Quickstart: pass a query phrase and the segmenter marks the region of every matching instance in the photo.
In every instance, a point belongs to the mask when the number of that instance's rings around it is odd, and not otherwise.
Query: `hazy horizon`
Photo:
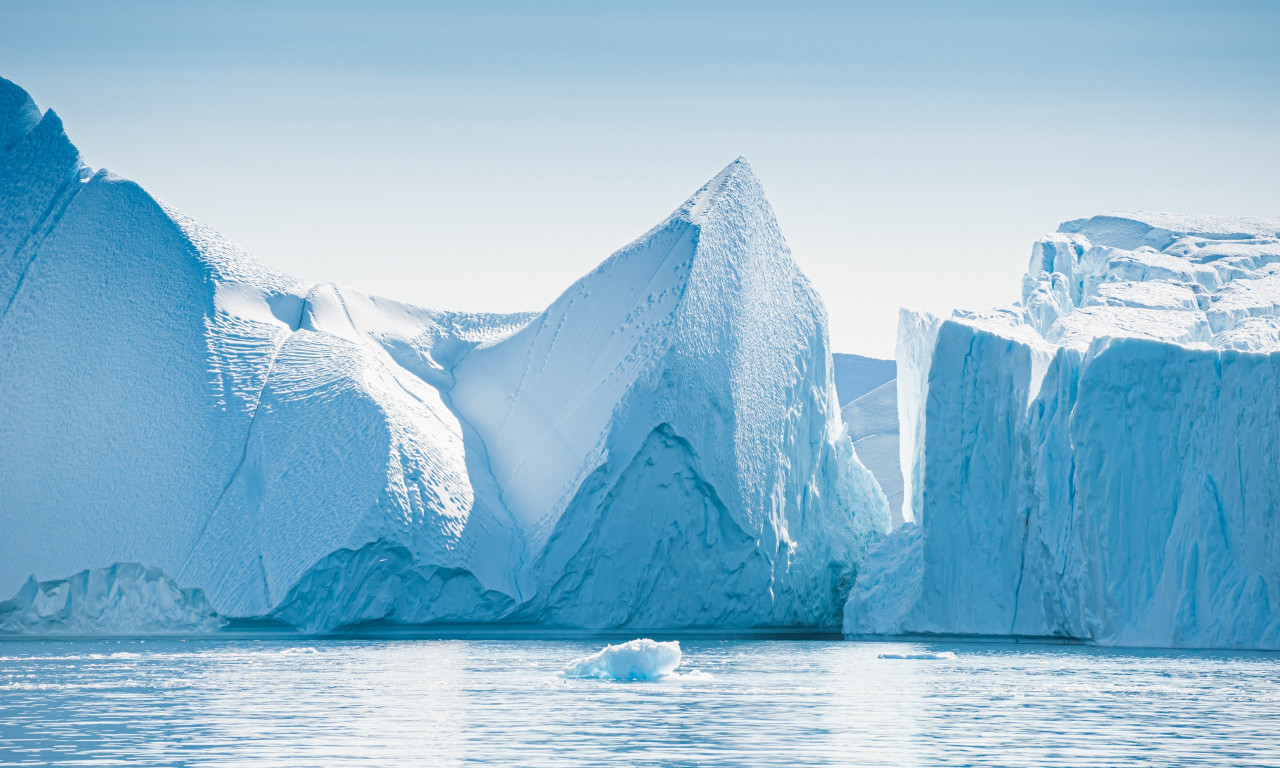
[[[1192,3],[1074,4],[1069,12],[990,2],[956,8],[936,3],[809,3],[778,10],[751,3],[722,8],[654,4],[626,11],[562,2],[531,11],[515,5],[483,4],[456,11],[385,2],[353,10],[327,3],[223,4],[216,7],[73,3],[5,7],[0,32],[0,72],[59,114],[90,165],[109,168],[234,239],[266,263],[308,281],[333,281],[430,307],[491,311],[540,310],[582,274],[653,225],[737,155],[746,155],[762,180],[797,260],[827,301],[834,351],[892,356],[897,308],[985,307],[1014,300],[1033,240],[1065,220],[1122,209],[1258,216],[1280,214],[1280,155],[1275,146],[1280,53],[1273,42],[1280,5],[1237,1],[1203,9]]]

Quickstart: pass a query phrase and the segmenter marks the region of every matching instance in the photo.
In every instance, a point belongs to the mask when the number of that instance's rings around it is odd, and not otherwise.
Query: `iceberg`
[[[0,632],[34,635],[116,635],[199,634],[217,632],[225,623],[213,611],[200,591],[181,588],[158,569],[144,567],[135,563],[123,563],[104,568],[84,570],[66,579],[38,582],[33,578],[28,580],[13,598],[0,604]]]
[[[594,654],[574,660],[563,671],[563,675],[567,678],[619,680],[624,681],[639,681],[660,679],[673,673],[683,659],[678,641],[661,642],[648,639],[637,639],[616,645],[609,645]]]
[[[46,580],[138,562],[185,590],[199,590],[218,617],[270,617],[311,632],[381,620],[401,624],[516,622],[573,627],[836,626],[862,555],[889,527],[887,501],[842,428],[823,304],[792,258],[758,180],[745,160],[736,160],[656,227],[609,258],[540,313],[480,314],[426,309],[331,284],[307,285],[258,262],[235,243],[153,197],[135,183],[86,167],[54,111],[41,112],[20,87],[0,79],[0,595],[12,594],[31,578]]]
[[[1035,244],[1019,302],[1011,307],[939,317],[903,310],[899,325],[898,384],[905,518],[918,524],[901,528],[869,556],[850,595],[843,624],[847,635],[931,633],[1072,638],[1101,645],[1280,649],[1280,478],[1275,473],[1280,437],[1280,220],[1130,213],[1069,221]]]

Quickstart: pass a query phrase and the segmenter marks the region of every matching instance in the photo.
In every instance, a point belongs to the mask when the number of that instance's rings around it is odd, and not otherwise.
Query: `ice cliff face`
[[[945,319],[904,311],[899,334],[899,402],[907,511],[920,524],[894,536],[862,574],[845,611],[848,634],[919,632],[1072,637],[1108,645],[1280,648],[1280,475],[1280,344],[1280,219],[1235,219],[1154,214],[1118,214],[1067,223],[1035,246],[1020,305],[984,313],[959,313]]]
[[[885,501],[840,430],[822,304],[789,255],[759,184],[744,161],[735,162],[663,223],[582,279],[541,315],[475,315],[418,308],[331,285],[308,286],[260,265],[230,241],[150,197],[136,184],[85,167],[53,111],[42,114],[19,87],[0,79],[0,594],[13,594],[29,576],[54,580],[119,563],[143,563],[185,590],[200,589],[215,612],[228,617],[272,616],[311,630],[382,619],[402,623],[516,621],[582,626],[831,625],[863,550],[887,521]]]

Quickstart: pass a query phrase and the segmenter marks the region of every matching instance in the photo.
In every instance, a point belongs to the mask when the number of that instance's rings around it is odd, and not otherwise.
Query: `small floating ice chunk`
[[[628,680],[651,680],[661,678],[672,673],[681,664],[681,651],[678,641],[660,642],[649,639],[638,639],[617,645],[609,645],[594,654],[574,660],[563,670],[564,677],[571,678]]]
[[[928,652],[906,653],[897,653],[891,652],[879,654],[878,658],[900,660],[904,659],[917,660],[954,660],[957,656],[952,652]]]
[[[695,669],[682,673],[672,673],[668,678],[685,683],[706,683],[715,680],[714,676],[704,671]]]

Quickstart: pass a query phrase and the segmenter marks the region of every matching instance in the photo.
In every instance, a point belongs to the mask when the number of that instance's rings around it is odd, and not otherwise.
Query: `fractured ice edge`
[[[846,634],[944,634],[1065,637],[1106,645],[1280,649],[1280,306],[1280,220],[1122,213],[1069,222],[1035,245],[1020,302],[1012,307],[943,318],[903,310],[899,328],[898,387],[905,518],[917,522],[901,528],[866,559],[845,611]]]
[[[890,528],[887,501],[842,429],[823,303],[792,259],[759,183],[744,160],[733,162],[660,224],[612,256],[539,314],[487,315],[425,309],[331,285],[307,285],[261,265],[229,240],[150,196],[136,184],[86,167],[52,111],[42,113],[21,88],[0,79],[0,595],[18,594],[2,608],[7,632],[207,631],[223,618],[273,618],[310,632],[379,621],[403,624],[513,622],[571,627],[836,627],[863,552]]]

